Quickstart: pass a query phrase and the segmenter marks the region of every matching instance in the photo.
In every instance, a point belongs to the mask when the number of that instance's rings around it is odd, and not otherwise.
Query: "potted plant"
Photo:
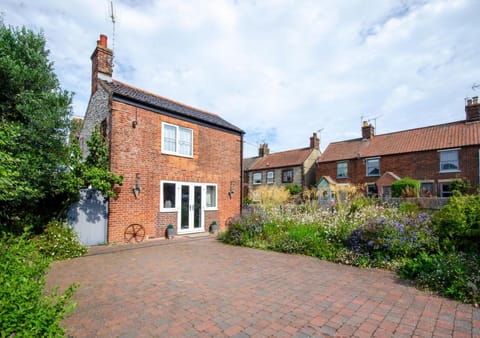
[[[218,225],[216,221],[213,221],[210,226],[210,233],[215,234],[218,230]]]
[[[168,224],[166,230],[167,235],[167,239],[173,239],[174,235],[174,226],[172,224]]]

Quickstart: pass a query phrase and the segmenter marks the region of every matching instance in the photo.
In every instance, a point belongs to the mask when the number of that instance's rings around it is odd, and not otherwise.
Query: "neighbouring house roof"
[[[260,170],[294,166],[298,166],[303,164],[307,160],[311,153],[315,149],[309,148],[296,149],[268,154],[262,157],[257,157],[244,159],[244,161],[250,161],[250,167],[245,166],[245,170]]]
[[[327,147],[319,159],[318,163],[349,159],[370,157],[386,155],[433,150],[445,149],[480,144],[480,122],[467,122],[464,120],[456,122],[402,131],[385,134],[376,135],[369,139],[355,139],[331,143]]]
[[[243,170],[245,171],[250,170],[250,169],[256,162],[256,161],[260,159],[260,157],[250,157],[252,158],[247,158],[243,159]]]
[[[241,129],[228,122],[219,116],[215,114],[198,109],[146,91],[134,87],[115,80],[111,81],[113,82],[101,81],[117,98],[122,98],[148,106],[152,108],[173,113],[182,117],[205,123],[240,133],[245,133]]]

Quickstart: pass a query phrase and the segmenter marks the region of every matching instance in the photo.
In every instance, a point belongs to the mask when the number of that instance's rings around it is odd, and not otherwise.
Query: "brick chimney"
[[[466,121],[469,122],[476,121],[480,121],[480,106],[478,100],[478,96],[476,96],[469,99],[467,99],[467,103],[465,107],[466,117]]]
[[[362,138],[365,140],[373,138],[374,134],[374,127],[366,121],[363,121],[362,132]]]
[[[113,61],[113,51],[107,47],[107,35],[101,34],[96,47],[91,57],[92,65],[92,95],[96,92],[98,84],[99,79],[108,81],[112,81]]]
[[[320,142],[319,138],[318,138],[316,133],[314,132],[312,137],[310,137],[310,147],[311,149],[315,149],[319,150],[320,148]]]
[[[259,149],[259,157],[263,157],[269,154],[269,151],[268,144],[264,143],[265,144],[260,144]]]

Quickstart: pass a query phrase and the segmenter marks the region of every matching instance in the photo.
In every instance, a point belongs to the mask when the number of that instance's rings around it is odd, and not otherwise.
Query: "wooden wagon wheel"
[[[127,243],[128,242],[132,241],[132,238],[136,242],[140,242],[144,240],[145,236],[145,230],[143,226],[139,224],[130,224],[130,225],[126,227],[124,234],[124,239]]]

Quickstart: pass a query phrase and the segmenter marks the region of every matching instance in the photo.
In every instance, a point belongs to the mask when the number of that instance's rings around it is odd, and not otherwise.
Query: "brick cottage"
[[[112,79],[112,50],[107,47],[107,37],[102,34],[92,55],[92,82],[91,95],[79,140],[83,149],[93,130],[98,126],[102,135],[108,139],[111,171],[124,177],[123,185],[118,188],[118,196],[108,202],[107,242],[121,242],[131,240],[131,224],[140,224],[146,238],[164,237],[167,224],[173,224],[176,234],[184,234],[206,232],[214,220],[221,228],[229,217],[233,217],[241,213],[241,180],[243,131],[215,114],[185,105]]]
[[[367,195],[387,198],[391,197],[391,184],[400,178],[409,177],[421,182],[421,196],[429,196],[448,197],[452,195],[451,183],[460,180],[471,184],[474,192],[480,185],[479,177],[480,173],[480,107],[477,96],[466,100],[465,113],[465,120],[384,134],[376,135],[373,126],[365,121],[362,127],[362,137],[338,142],[330,143],[318,160],[316,171],[317,182],[321,183],[325,186],[340,185],[365,186]],[[327,190],[326,199],[330,195]]]

